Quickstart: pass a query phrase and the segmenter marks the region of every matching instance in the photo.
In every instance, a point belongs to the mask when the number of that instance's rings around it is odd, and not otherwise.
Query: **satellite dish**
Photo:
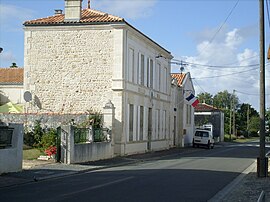
[[[32,100],[32,96],[31,92],[27,91],[25,91],[23,96],[25,101],[28,102],[30,102]]]

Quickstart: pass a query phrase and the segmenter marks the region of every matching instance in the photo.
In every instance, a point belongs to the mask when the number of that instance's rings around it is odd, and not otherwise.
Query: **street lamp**
[[[0,53],[2,53],[3,49],[4,48],[0,47]]]

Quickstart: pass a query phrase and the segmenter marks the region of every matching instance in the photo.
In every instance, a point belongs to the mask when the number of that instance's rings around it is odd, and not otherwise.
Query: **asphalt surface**
[[[242,145],[238,146],[225,144],[217,146],[214,150],[209,150],[201,148],[189,148],[173,149],[164,151],[118,158],[84,164],[69,165],[57,164],[47,164],[17,173],[0,176],[0,191],[1,201],[73,201],[77,200],[84,201],[189,201],[206,201],[212,198],[223,189],[248,167],[253,163],[257,155],[257,148],[252,145]]]

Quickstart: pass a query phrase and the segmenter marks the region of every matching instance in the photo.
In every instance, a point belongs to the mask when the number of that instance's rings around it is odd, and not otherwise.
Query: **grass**
[[[41,152],[39,149],[35,148],[32,148],[28,149],[24,149],[23,152],[23,160],[30,160],[37,159],[40,155],[44,155],[44,152]]]
[[[237,139],[232,142],[240,143],[244,143],[253,141],[258,140],[259,140],[259,137],[251,137],[249,138]]]
[[[260,137],[256,137],[242,138],[237,138],[236,136],[232,135],[231,138],[232,141],[231,142],[240,143],[244,143],[256,140],[260,139],[258,138]],[[230,136],[231,135],[226,134],[224,138],[225,142],[230,142]]]

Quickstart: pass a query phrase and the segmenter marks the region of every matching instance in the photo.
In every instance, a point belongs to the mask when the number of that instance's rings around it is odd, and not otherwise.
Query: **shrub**
[[[225,142],[230,142],[230,137],[232,141],[235,140],[236,140],[236,136],[235,135],[231,135],[231,137],[229,134],[225,134],[224,139]]]
[[[33,147],[33,146],[35,143],[34,135],[32,131],[30,131],[26,128],[25,132],[24,130],[24,134],[23,141],[24,139],[24,144],[28,146]]]
[[[34,124],[33,134],[34,138],[34,142],[33,146],[36,147],[40,147],[41,145],[41,140],[44,133],[44,131],[41,126],[41,122],[40,120],[36,120]]]
[[[52,146],[56,146],[57,138],[57,131],[54,129],[50,129],[42,136],[41,140],[41,144],[42,148],[47,149]]]
[[[78,127],[83,128],[89,127],[90,125],[94,128],[102,128],[103,124],[102,120],[102,116],[101,112],[95,112],[91,110],[88,110],[89,115],[88,116],[87,120],[86,120],[80,124],[77,125]]]

